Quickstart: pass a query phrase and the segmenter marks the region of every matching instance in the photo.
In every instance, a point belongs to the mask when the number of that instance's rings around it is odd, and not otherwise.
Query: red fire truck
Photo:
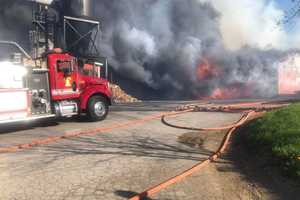
[[[69,0],[67,1],[55,1],[48,3],[44,3],[47,1],[24,1],[24,3],[32,8],[32,29],[29,34],[31,57],[18,43],[7,41],[0,41],[1,46],[14,46],[14,49],[18,49],[21,53],[14,53],[13,59],[0,62],[0,124],[3,123],[20,121],[52,117],[67,117],[77,115],[85,115],[92,121],[99,121],[105,119],[108,113],[111,102],[111,92],[109,88],[107,60],[101,57],[96,44],[97,36],[100,31],[100,22],[96,20],[92,20],[93,16],[93,1],[89,0]],[[8,51],[9,47],[5,47],[4,52]]]
[[[109,88],[109,82],[101,77],[101,72],[104,64],[88,58],[83,59],[74,57],[69,53],[55,50],[46,54],[46,67],[39,68],[28,66],[23,66],[18,62],[0,62],[0,124],[4,123],[52,117],[65,117],[77,115],[84,113],[91,121],[99,121],[105,119],[108,113],[111,102],[111,92]]]

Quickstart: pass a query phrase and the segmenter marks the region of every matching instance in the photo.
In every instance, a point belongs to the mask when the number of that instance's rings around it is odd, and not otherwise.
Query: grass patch
[[[271,160],[276,166],[279,166],[283,173],[291,177],[295,178],[300,181],[300,104],[294,104],[284,108],[270,112],[261,118],[249,123],[243,130],[247,132],[246,136],[246,140],[248,148],[256,153],[263,156],[263,158],[267,158]]]

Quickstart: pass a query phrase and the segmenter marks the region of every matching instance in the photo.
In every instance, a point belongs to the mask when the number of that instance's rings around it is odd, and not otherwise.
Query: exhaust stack
[[[75,10],[80,10],[80,14],[81,16],[92,17],[93,15],[93,9],[92,4],[93,6],[92,0],[77,0],[75,6],[78,6],[78,9]]]
[[[64,4],[64,8],[66,12],[65,14],[69,16],[83,17],[87,17],[90,18],[94,16],[93,7],[93,0],[66,0]]]

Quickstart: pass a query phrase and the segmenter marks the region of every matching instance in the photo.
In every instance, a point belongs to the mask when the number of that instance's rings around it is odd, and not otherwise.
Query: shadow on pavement
[[[134,159],[138,157],[143,158],[152,158],[162,160],[164,163],[173,160],[202,161],[212,154],[209,150],[194,148],[181,144],[175,142],[170,144],[166,141],[154,139],[149,137],[134,136],[128,137],[124,136],[120,137],[105,135],[98,135],[100,136],[73,138],[65,139],[64,141],[58,144],[54,143],[25,151],[18,152],[22,156],[34,158],[25,162],[23,159],[17,159],[14,166],[16,166],[15,173],[20,174],[29,173],[40,170],[42,168],[59,160],[64,160],[65,158],[80,155],[94,155],[93,161],[89,164],[92,166],[97,166],[101,163],[108,162],[119,158],[125,155],[129,160],[131,156]],[[30,167],[25,167],[26,164]]]
[[[119,138],[102,135],[100,136],[89,138],[88,137],[72,138],[68,139],[67,144],[49,145],[42,147],[45,151],[45,154],[51,157],[57,157],[71,155],[100,154],[98,155],[120,155],[140,157],[162,158],[165,159],[176,159],[193,160],[197,161],[202,160],[203,157],[213,153],[207,150],[192,148],[185,145],[181,145],[176,143],[172,144],[168,144],[167,142],[162,142],[162,140],[158,140],[148,137],[133,136],[129,138],[125,137],[121,137]]]
[[[0,125],[0,134],[5,134],[22,131],[26,130],[30,130],[39,127],[47,127],[56,126],[60,124],[53,119],[43,119],[41,120],[34,121],[28,122],[24,122],[12,123]]]
[[[116,192],[115,190],[115,194],[121,197],[128,198],[128,199],[135,196],[136,195],[140,194],[135,192],[129,191],[117,190]],[[145,197],[140,200],[155,200],[148,197]]]

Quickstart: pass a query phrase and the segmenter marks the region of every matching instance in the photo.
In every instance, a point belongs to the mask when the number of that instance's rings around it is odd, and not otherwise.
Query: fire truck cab
[[[104,64],[86,59],[78,59],[67,53],[52,53],[47,56],[47,61],[49,77],[50,93],[51,99],[53,102],[52,108],[53,107],[56,115],[63,116],[75,115],[79,113],[86,113],[87,115],[92,121],[103,120],[106,116],[108,112],[108,106],[111,105],[111,93],[109,89],[109,82],[101,77],[101,70]]]

